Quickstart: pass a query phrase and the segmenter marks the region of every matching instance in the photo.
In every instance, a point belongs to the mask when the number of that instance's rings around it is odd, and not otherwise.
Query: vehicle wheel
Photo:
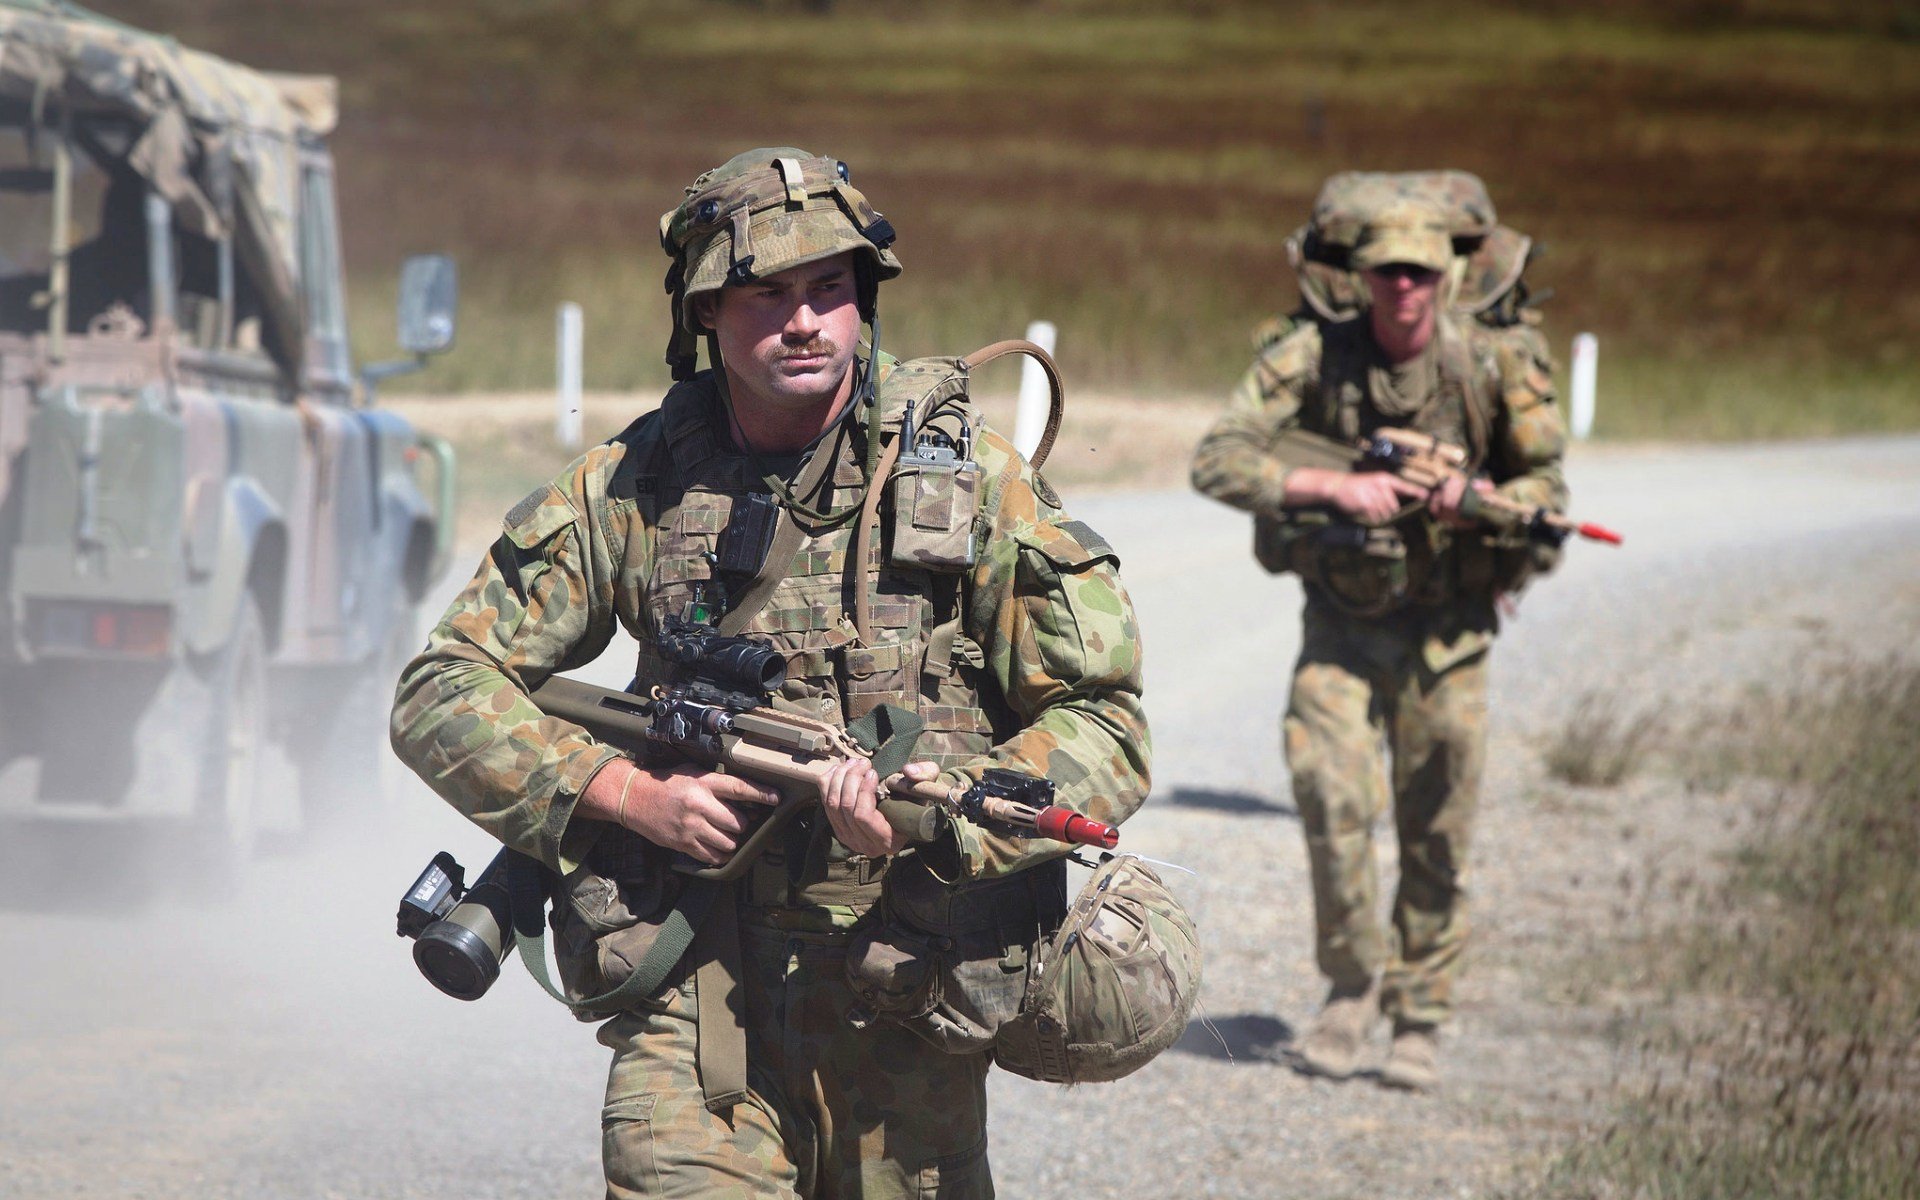
[[[262,764],[267,745],[267,649],[257,601],[250,595],[243,600],[229,643],[207,659],[203,668],[211,693],[199,751],[194,811],[195,847],[206,867],[205,882],[213,892],[230,892],[242,879],[253,856],[258,835],[256,814],[263,778]]]

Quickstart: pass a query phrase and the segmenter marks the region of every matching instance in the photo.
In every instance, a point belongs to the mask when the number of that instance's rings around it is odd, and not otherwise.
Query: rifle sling
[[[697,1060],[705,1106],[716,1114],[746,1097],[746,1054],[743,999],[738,981],[743,973],[732,883],[687,879],[679,898],[664,920],[655,939],[627,979],[605,993],[575,1001],[555,984],[546,964],[545,896],[540,886],[539,864],[531,858],[514,856],[532,870],[513,871],[509,876],[518,955],[527,971],[550,996],[580,1012],[616,1013],[657,992],[696,941],[702,946],[694,977],[699,1031]]]
[[[614,1012],[656,992],[686,951],[721,888],[703,881],[687,880],[676,903],[663,922],[657,938],[627,979],[605,993],[575,1001],[555,985],[545,963],[545,894],[540,863],[531,857],[515,854],[507,876],[518,954],[529,973],[553,998],[580,1010]]]
[[[713,894],[714,902],[705,924],[698,930],[699,955],[695,975],[697,1022],[697,1065],[705,1107],[716,1115],[747,1099],[747,1062],[745,997],[742,984],[743,968],[733,883],[688,885]]]
[[[691,945],[698,943],[695,983],[698,1036],[696,1056],[705,1108],[717,1114],[745,1100],[747,1093],[747,1054],[741,954],[734,882],[686,880],[678,903],[632,976],[619,989],[623,1005],[655,991]],[[716,626],[722,635],[737,636],[759,615],[790,571],[808,535],[791,508],[783,503],[776,514],[776,531],[761,568]],[[794,480],[793,497],[814,496],[832,473],[839,457],[832,445],[822,445]],[[869,492],[881,490],[873,477],[868,478]]]

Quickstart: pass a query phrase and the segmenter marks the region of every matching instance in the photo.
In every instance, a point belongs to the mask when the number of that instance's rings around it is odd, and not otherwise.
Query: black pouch
[[[715,568],[720,573],[748,578],[758,575],[770,551],[777,527],[780,507],[771,495],[763,492],[751,492],[737,499],[733,505],[727,523],[718,535],[715,553]]]

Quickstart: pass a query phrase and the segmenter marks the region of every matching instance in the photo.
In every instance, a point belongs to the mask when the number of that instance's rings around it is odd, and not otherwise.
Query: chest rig
[[[1386,525],[1366,526],[1317,514],[1311,526],[1282,520],[1256,526],[1256,551],[1263,563],[1299,573],[1313,594],[1351,615],[1373,620],[1414,607],[1444,604],[1465,591],[1484,587],[1486,554],[1475,538],[1462,538],[1427,515],[1423,502],[1413,502]],[[1492,435],[1487,382],[1464,334],[1442,320],[1430,352],[1435,356],[1430,392],[1398,412],[1374,394],[1375,352],[1362,317],[1323,325],[1320,370],[1302,394],[1301,423],[1308,430],[1354,445],[1387,426],[1408,427],[1468,451],[1467,471],[1474,474],[1487,461]]]
[[[979,685],[984,656],[964,631],[967,582],[986,525],[975,518],[983,489],[970,449],[978,418],[967,397],[968,360],[928,359],[887,364],[876,390],[875,411],[857,411],[820,443],[796,475],[795,491],[825,522],[782,512],[778,536],[762,533],[776,506],[752,459],[730,445],[713,383],[704,377],[675,387],[661,406],[662,449],[640,491],[653,497],[654,544],[641,609],[649,635],[668,618],[731,604],[751,616],[726,628],[764,640],[783,655],[788,669],[776,705],[844,727],[885,703],[915,712],[927,726],[914,755],[948,767],[981,754],[1010,730],[1011,713]],[[885,863],[849,857],[818,813],[796,820],[786,844],[772,848],[748,875],[743,902],[765,908],[868,907],[877,897]],[[635,674],[640,690],[676,680],[676,669],[643,637]],[[742,539],[753,543],[757,578],[728,568]],[[869,488],[868,439],[877,432],[883,443]]]
[[[1370,364],[1374,354],[1363,317],[1323,327],[1322,363],[1316,393],[1303,398],[1302,423],[1312,431],[1355,444],[1385,426],[1409,427],[1468,450],[1468,472],[1477,471],[1488,459],[1491,432],[1490,400],[1483,374],[1464,335],[1443,319],[1436,329],[1432,351],[1436,358],[1433,389],[1412,415],[1388,414],[1371,393]]]

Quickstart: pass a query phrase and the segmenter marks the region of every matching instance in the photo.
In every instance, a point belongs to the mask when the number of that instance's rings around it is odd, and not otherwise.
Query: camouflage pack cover
[[[902,267],[891,249],[893,228],[852,184],[846,163],[791,147],[766,147],[743,152],[694,180],[681,203],[660,218],[661,247],[673,261],[666,280],[676,326],[668,357],[679,378],[689,378],[693,339],[703,328],[692,310],[694,297],[732,284],[737,285],[846,252],[858,252],[869,260],[873,282],[897,278]]]
[[[1184,1032],[1200,987],[1202,958],[1194,922],[1160,878],[1136,856],[1120,855],[1108,858],[1079,893],[1057,933],[1042,946],[1017,1016],[1001,1025],[993,1041],[996,1065],[1042,1082],[1075,1083],[1110,1081],[1130,1075],[1173,1044]]]
[[[331,77],[278,75],[253,70],[54,0],[0,0],[0,99],[47,110],[50,102],[76,113],[127,117],[138,129],[127,162],[166,197],[185,228],[214,239],[233,231],[237,246],[264,285],[266,308],[288,353],[296,354],[304,338],[295,219],[301,142],[330,134],[337,119],[336,85]],[[229,169],[235,203],[223,212],[215,175]]]
[[[1365,308],[1367,292],[1347,259],[1370,217],[1393,206],[1410,202],[1433,206],[1445,215],[1459,260],[1452,307],[1495,324],[1512,323],[1503,303],[1512,297],[1533,250],[1532,239],[1500,223],[1484,183],[1475,174],[1455,169],[1404,173],[1346,172],[1330,177],[1317,195],[1309,221],[1286,240],[1287,251],[1305,305],[1324,320],[1348,320]]]

